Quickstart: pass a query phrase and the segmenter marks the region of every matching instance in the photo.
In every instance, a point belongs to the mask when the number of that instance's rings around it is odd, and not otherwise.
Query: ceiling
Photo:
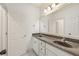
[[[20,18],[24,13],[25,15],[25,11],[28,9],[26,8],[31,8],[28,6],[33,6],[43,10],[43,9],[49,7],[47,6],[51,4],[49,3],[3,3],[2,5],[7,8],[10,13],[11,13],[15,18],[17,14]]]
[[[22,5],[20,4],[27,5],[28,4],[33,6],[39,8],[43,9],[48,7],[48,6],[52,4],[53,3],[4,3],[1,5],[5,6],[9,5],[7,6],[11,5],[9,6],[13,5],[17,4],[18,5]]]
[[[40,8],[45,8],[52,3],[32,3],[33,6]]]

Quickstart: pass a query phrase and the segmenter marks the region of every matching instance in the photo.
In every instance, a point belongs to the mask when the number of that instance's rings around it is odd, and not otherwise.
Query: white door
[[[28,39],[27,39],[29,36],[25,32],[23,27],[25,25],[25,23],[20,22],[16,20],[12,17],[12,15],[8,14],[8,54],[9,56],[19,56],[19,55],[22,55],[26,53],[26,51],[28,49],[27,47],[28,47],[28,44],[29,42],[28,42]],[[23,25],[23,26],[22,25]],[[27,30],[26,30],[27,31]],[[27,36],[26,36],[27,35]]]
[[[7,34],[6,36],[7,30],[7,14],[5,10],[1,5],[0,7],[0,52],[3,50],[7,50]]]
[[[1,13],[2,15],[1,10],[1,5],[0,7],[0,53],[2,49],[2,27],[1,29],[2,25],[2,20],[1,19],[2,19],[1,15],[2,17]]]
[[[64,33],[64,20],[62,19],[58,20],[56,22],[56,30],[58,31],[56,31],[58,35],[63,35]]]
[[[7,36],[8,26],[7,17],[7,13],[4,8],[3,10],[2,8],[2,40],[3,44],[2,42],[2,48],[3,50],[8,48],[7,43],[8,43],[7,40]]]

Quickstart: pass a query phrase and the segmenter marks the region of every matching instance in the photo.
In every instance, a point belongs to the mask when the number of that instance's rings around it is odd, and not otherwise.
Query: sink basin
[[[65,42],[58,41],[54,41],[54,43],[61,45],[65,47],[71,48],[73,47],[69,44]]]
[[[39,35],[39,37],[44,37],[41,35]]]

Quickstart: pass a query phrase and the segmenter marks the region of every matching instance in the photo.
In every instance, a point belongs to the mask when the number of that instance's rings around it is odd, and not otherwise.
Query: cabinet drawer
[[[48,49],[56,54],[56,55],[61,56],[72,56],[72,55],[58,48],[52,46],[48,44],[46,44],[46,49]]]

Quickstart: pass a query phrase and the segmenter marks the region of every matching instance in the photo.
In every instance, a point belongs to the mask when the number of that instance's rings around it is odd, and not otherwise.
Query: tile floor
[[[24,54],[21,56],[36,56],[33,50],[32,49],[28,51]]]
[[[28,50],[27,52],[20,56],[36,56],[36,55],[32,49]],[[5,53],[4,55],[0,55],[1,56],[7,56]]]

